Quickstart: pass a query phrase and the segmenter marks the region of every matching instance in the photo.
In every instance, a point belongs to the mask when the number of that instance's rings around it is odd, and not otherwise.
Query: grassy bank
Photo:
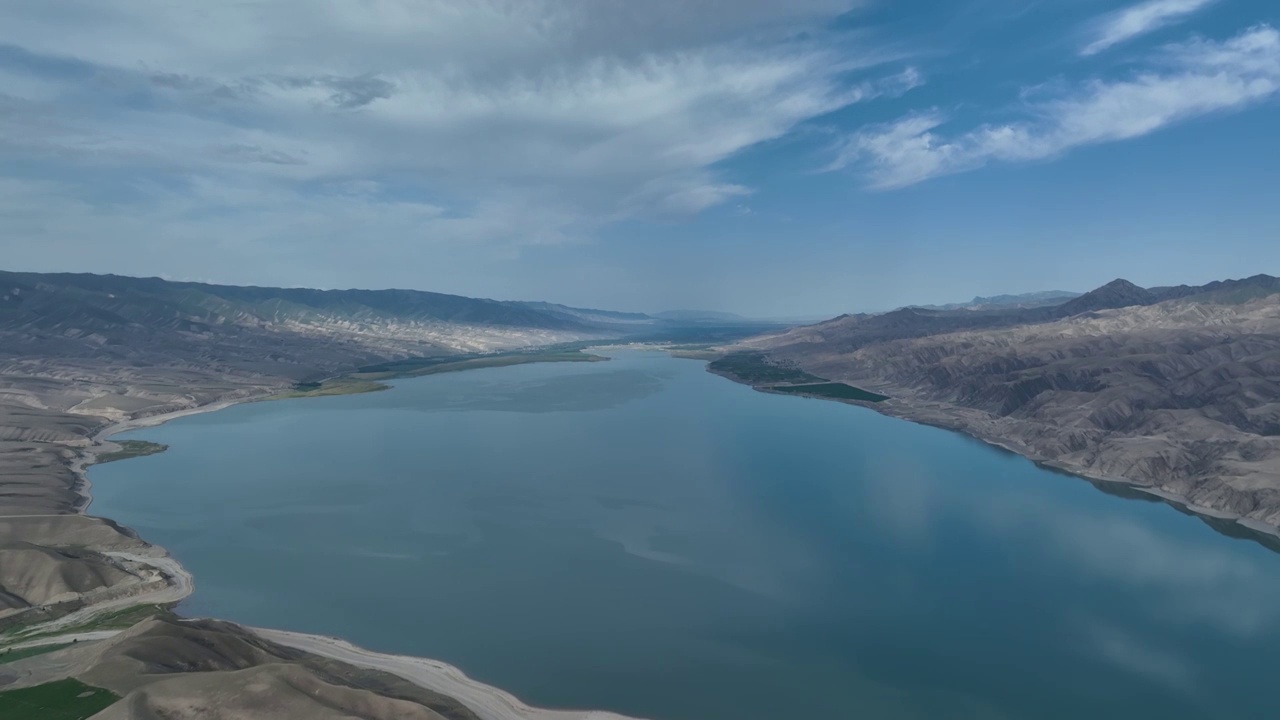
[[[71,643],[61,643],[57,644],[41,645],[32,647],[17,649],[10,649],[0,650],[0,664],[15,662],[22,659],[47,653],[62,649],[71,645]]]
[[[736,352],[711,361],[707,366],[710,371],[764,391],[827,399],[873,403],[882,402],[890,398],[847,384],[828,380],[805,371],[793,362],[774,359],[761,352]]]
[[[273,400],[346,395],[380,391],[388,389],[387,385],[372,381],[355,379],[350,377],[343,377],[312,383],[299,383],[291,390],[276,394],[268,398]]]
[[[755,386],[765,386],[786,383],[823,383],[827,380],[802,370],[793,363],[771,359],[761,352],[735,352],[709,363],[709,369],[715,373],[725,375],[744,383]]]
[[[142,621],[171,610],[170,605],[143,604],[129,606],[113,611],[95,615],[78,624],[40,632],[38,627],[46,621],[43,620],[24,625],[17,625],[6,629],[0,635],[0,646],[28,641],[102,630],[121,630],[126,629]]]
[[[812,397],[859,401],[873,403],[877,403],[890,399],[886,396],[867,391],[857,387],[841,383],[822,383],[807,385],[775,386],[766,388],[773,392],[802,395]]]
[[[100,464],[160,453],[168,449],[168,445],[139,440],[123,440],[117,442],[121,450],[99,454],[96,458],[96,463]]]

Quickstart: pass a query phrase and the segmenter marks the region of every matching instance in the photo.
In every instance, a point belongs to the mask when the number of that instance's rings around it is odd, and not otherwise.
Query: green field
[[[22,659],[55,651],[69,646],[72,643],[63,643],[59,644],[51,644],[19,649],[0,650],[0,664],[15,662]]]
[[[168,612],[169,607],[164,605],[147,604],[132,606],[93,617],[81,624],[58,630],[58,634],[70,634],[100,630],[129,628],[142,621],[157,615]]]
[[[171,606],[146,604],[127,607],[92,617],[82,623],[52,631],[32,631],[36,628],[31,625],[10,627],[0,634],[0,643],[5,642],[15,644],[19,642],[60,635],[111,629],[125,629],[154,616],[168,612]]]
[[[84,720],[113,704],[121,698],[107,690],[86,685],[74,679],[67,679],[27,688],[0,692],[0,718],[7,720]]]
[[[710,362],[709,369],[715,372],[729,375],[745,383],[756,386],[783,383],[823,383],[826,379],[813,375],[786,361],[780,361],[769,358],[762,352],[738,352]]]
[[[822,383],[818,384],[785,386],[776,386],[767,389],[776,392],[809,396],[877,403],[890,399],[886,396],[874,393],[849,385],[841,383]]]
[[[267,399],[289,399],[311,397],[320,397],[356,394],[386,390],[389,386],[377,382],[347,378],[337,378],[320,382],[306,383],[299,383],[291,390],[274,395]]]
[[[99,464],[160,453],[168,449],[166,445],[139,440],[123,440],[116,443],[121,446],[120,450],[97,455],[96,460]]]

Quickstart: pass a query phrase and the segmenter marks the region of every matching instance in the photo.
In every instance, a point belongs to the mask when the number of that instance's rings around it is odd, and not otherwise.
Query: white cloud
[[[1100,19],[1093,33],[1094,39],[1081,49],[1081,55],[1087,56],[1099,53],[1115,45],[1174,23],[1208,6],[1217,0],[1150,0],[1109,14]]]
[[[1194,692],[1196,688],[1196,674],[1190,662],[1178,654],[1142,639],[1127,631],[1098,622],[1085,624],[1083,637],[1102,658],[1122,670],[1164,685],[1173,690],[1186,693]]]
[[[631,217],[696,213],[750,192],[714,167],[748,147],[785,135],[801,123],[867,98],[919,84],[913,72],[878,83],[850,84],[847,75],[875,61],[835,55],[806,39],[858,0],[650,0],[370,0],[360,3],[275,0],[271,2],[173,3],[161,0],[54,0],[0,5],[0,76],[0,166],[33,168],[45,179],[116,173],[126,185],[168,175],[180,189],[192,178],[207,185],[248,187],[330,217],[333,199],[305,191],[315,185],[370,179],[444,211],[438,218],[400,227],[404,240],[479,240],[507,244],[577,240],[606,223]],[[60,203],[109,218],[118,200],[73,180],[38,186],[53,228]],[[250,212],[224,206],[218,218],[223,230],[258,233]],[[359,201],[373,208],[383,202],[371,196]],[[149,190],[134,195],[155,201]]]
[[[974,515],[986,518],[989,528],[1010,537],[1033,531],[1047,553],[1046,562],[1059,564],[1077,574],[1079,583],[1098,582],[1118,587],[1123,586],[1148,599],[1144,612],[1148,619],[1176,628],[1207,628],[1243,639],[1255,638],[1272,631],[1280,621],[1280,610],[1270,600],[1280,589],[1280,582],[1256,556],[1238,553],[1217,543],[1185,538],[1116,512],[1081,512],[1050,505],[1044,499],[1028,495],[1010,495],[979,510]]]
[[[1030,103],[1024,110],[1029,119],[1002,124],[988,124],[949,137],[939,131],[948,118],[937,109],[908,116],[893,123],[864,130],[843,141],[830,170],[852,166],[864,170],[872,186],[885,189],[903,187],[935,177],[972,170],[993,161],[1018,162],[1055,157],[1076,147],[1138,137],[1186,119],[1217,112],[1235,110],[1274,97],[1280,90],[1280,31],[1260,25],[1223,42],[1197,40],[1165,47],[1148,69],[1126,80],[1090,81],[1050,99]]]

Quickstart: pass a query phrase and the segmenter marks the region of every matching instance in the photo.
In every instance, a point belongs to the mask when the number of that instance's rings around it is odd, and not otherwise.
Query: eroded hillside
[[[875,408],[887,413],[956,429],[1007,447],[1036,460],[1091,477],[1129,481],[1185,500],[1198,507],[1275,526],[1280,525],[1280,299],[1274,278],[1260,277],[1194,288],[1144,289],[1119,281],[1054,308],[1018,311],[1004,324],[986,313],[907,310],[880,316],[851,316],[746,342],[734,349],[763,350],[771,361],[889,396]]]

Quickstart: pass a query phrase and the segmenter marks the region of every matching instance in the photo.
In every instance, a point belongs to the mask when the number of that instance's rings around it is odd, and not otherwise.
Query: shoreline
[[[442,661],[422,657],[382,653],[364,648],[335,637],[235,624],[266,640],[358,667],[388,672],[416,685],[452,698],[463,704],[483,720],[642,720],[607,711],[547,709],[530,706],[503,689],[472,679],[461,669]],[[169,581],[166,589],[90,606],[34,628],[41,637],[12,645],[17,648],[65,642],[67,638],[86,640],[107,639],[122,631],[116,630],[63,635],[44,635],[112,610],[151,604],[178,604],[194,593],[195,577],[167,549],[149,542],[130,527],[118,525],[146,544],[149,554],[121,553],[103,553],[109,556],[150,565],[165,574]],[[220,411],[233,406],[270,399],[275,393],[263,393],[112,423],[96,431],[90,438],[91,444],[80,449],[69,465],[77,480],[75,490],[82,499],[74,514],[87,515],[93,500],[89,470],[99,454],[109,451],[110,438],[121,433],[159,426],[179,418]]]
[[[840,398],[772,392],[770,386],[758,386],[741,380],[731,375],[711,369],[708,364],[707,372],[763,393],[835,402],[866,408],[885,416],[956,433],[1027,460],[1041,468],[1095,484],[1105,483],[1119,486],[1148,495],[1200,519],[1217,531],[1208,520],[1228,521],[1239,527],[1240,531],[1261,537],[1248,537],[1271,549],[1279,551],[1273,546],[1275,540],[1280,540],[1280,527],[1222,510],[1197,505],[1184,497],[1157,487],[1143,485],[1124,478],[1103,476],[1048,459],[1040,458],[1019,450],[1000,438],[982,434],[961,426],[955,416],[942,411],[940,416],[927,416],[923,409],[912,406],[906,401],[891,397],[888,401],[875,403]]]
[[[357,667],[389,673],[420,687],[457,700],[482,720],[644,720],[607,711],[593,710],[559,710],[532,707],[506,691],[471,678],[458,667],[441,661],[415,656],[376,652],[358,646],[337,637],[240,625],[240,627],[269,642]],[[84,641],[109,640],[126,630],[110,629],[36,638],[8,646],[14,650]]]
[[[88,475],[89,468],[96,464],[97,455],[110,450],[101,444],[111,442],[110,437],[121,433],[158,426],[178,418],[214,412],[239,404],[257,401],[270,396],[269,394],[258,394],[232,400],[226,400],[171,412],[124,420],[103,427],[90,436],[91,444],[80,449],[76,458],[71,461],[70,468],[77,479],[74,489],[81,499],[74,514],[87,515],[93,500],[92,491],[92,482]]]
[[[1145,485],[1123,478],[1105,476],[1051,460],[1035,457],[1017,449],[998,437],[988,436],[946,423],[940,419],[936,421],[911,415],[914,408],[907,406],[900,409],[895,406],[881,407],[869,404],[850,402],[876,411],[886,416],[957,433],[1025,459],[1044,469],[1063,474],[1092,483],[1106,483],[1121,486],[1153,497],[1203,520],[1209,519],[1230,521],[1245,531],[1280,540],[1280,527],[1223,510],[1197,505],[1186,497],[1152,486]]]
[[[249,630],[268,641],[356,666],[391,673],[415,684],[459,701],[484,720],[640,720],[635,718],[601,710],[559,710],[532,707],[502,689],[474,680],[457,667],[441,661],[415,656],[384,653],[368,650],[336,637],[244,626]]]

